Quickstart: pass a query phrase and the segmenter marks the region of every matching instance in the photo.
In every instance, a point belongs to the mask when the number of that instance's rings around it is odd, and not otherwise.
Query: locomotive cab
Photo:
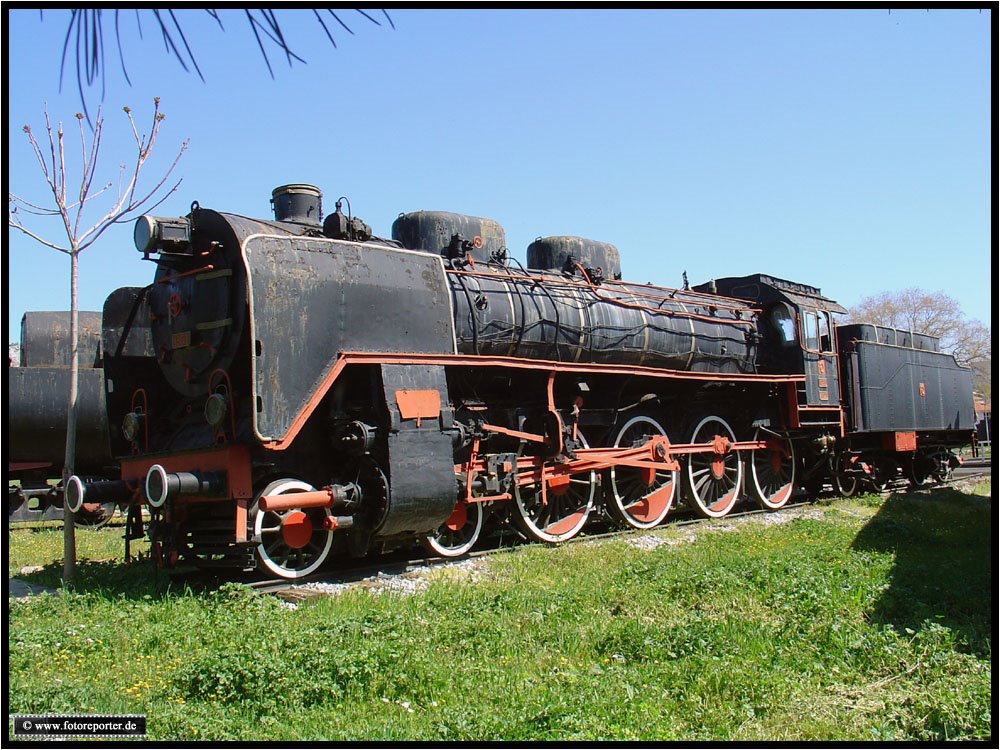
[[[694,288],[699,291],[715,291],[720,294],[753,302],[762,307],[763,315],[759,326],[760,344],[757,363],[763,372],[804,373],[806,381],[798,388],[796,405],[800,411],[812,412],[812,418],[802,414],[803,421],[839,423],[840,383],[835,329],[833,315],[848,312],[836,302],[823,296],[818,288],[761,274],[724,278]]]

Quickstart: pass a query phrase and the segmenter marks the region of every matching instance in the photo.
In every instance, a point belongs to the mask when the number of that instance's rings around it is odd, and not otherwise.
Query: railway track
[[[348,585],[379,577],[398,578],[412,572],[443,567],[507,552],[529,546],[546,546],[539,543],[526,541],[511,532],[501,532],[497,546],[475,550],[457,558],[444,558],[421,554],[414,554],[413,550],[398,551],[363,560],[363,564],[345,564],[340,567],[329,569],[292,581],[284,579],[253,579],[210,571],[180,572],[172,577],[179,582],[206,590],[216,589],[225,582],[236,581],[244,584],[256,592],[298,599],[308,598],[309,584],[322,584],[331,587]],[[719,525],[735,520],[757,516],[776,516],[815,504],[815,499],[789,503],[777,511],[751,508],[731,513],[720,519],[706,519],[686,510],[678,512],[663,525],[647,530],[612,528],[609,523],[596,524],[592,533],[576,537],[563,543],[569,545],[612,539],[638,538],[658,529]],[[967,466],[956,471],[956,476],[941,484],[911,491],[916,494],[992,476],[991,468]],[[121,527],[125,519],[117,516],[107,527]],[[838,499],[835,494],[828,491],[816,498],[825,500]],[[888,495],[902,488],[887,488],[882,494]],[[288,596],[297,589],[303,591],[303,595],[296,597]],[[23,524],[16,528],[30,530],[31,526]]]
[[[456,558],[445,558],[423,554],[413,554],[412,550],[389,553],[373,558],[366,558],[363,564],[328,569],[292,581],[283,579],[244,580],[245,585],[260,593],[276,594],[314,584],[344,585],[354,583],[378,576],[400,576],[420,570],[425,570],[504,553],[523,548],[549,546],[538,542],[527,541],[510,533],[502,533],[498,545],[472,551]],[[754,508],[728,514],[724,519],[708,519],[684,513],[656,528],[662,529],[719,523],[735,519],[760,515],[776,515],[792,509],[811,505],[813,501],[802,501],[788,504],[779,511],[766,511]],[[570,545],[610,539],[636,537],[646,534],[653,530],[614,529],[604,522],[595,525],[596,533],[580,535],[557,546]],[[206,578],[204,574],[182,577],[186,584]]]
[[[506,542],[501,536],[501,543],[497,546],[475,550],[457,558],[443,558],[426,555],[415,555],[410,551],[391,553],[366,561],[361,565],[354,565],[323,571],[292,581],[281,579],[269,579],[250,581],[245,584],[255,591],[296,600],[331,592],[336,587],[353,584],[376,577],[397,578],[417,571],[437,568],[508,552],[517,549],[534,546],[547,546],[537,542],[529,542],[519,538],[514,543]],[[647,530],[610,528],[610,524],[596,526],[597,532],[578,536],[561,544],[568,545],[604,540],[638,538],[656,530],[697,526],[718,526],[731,521],[758,516],[779,516],[793,510],[815,505],[814,499],[788,503],[778,511],[752,508],[731,513],[720,519],[703,518],[687,511],[681,512],[661,526]],[[916,494],[992,475],[990,470],[986,470],[955,477],[933,487],[911,490]],[[887,489],[880,494],[886,495],[900,491],[899,487]],[[832,493],[824,493],[818,499],[837,499]],[[318,585],[329,586],[325,593]],[[298,596],[290,595],[297,591],[302,593]]]

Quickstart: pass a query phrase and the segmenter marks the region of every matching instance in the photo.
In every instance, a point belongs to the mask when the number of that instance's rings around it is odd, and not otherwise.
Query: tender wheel
[[[638,529],[649,529],[661,523],[671,509],[678,479],[678,472],[663,470],[652,470],[635,467],[615,466],[610,469],[606,501],[606,506],[611,516],[617,521],[627,526]],[[621,426],[613,443],[614,447],[631,447],[644,442],[651,436],[666,436],[666,431],[653,417],[640,415],[631,418]]]
[[[934,480],[935,462],[924,455],[915,455],[908,463],[906,469],[907,478],[911,487],[917,489],[928,486]]]
[[[750,475],[747,489],[751,497],[766,509],[778,509],[784,506],[792,496],[795,487],[796,463],[793,446],[790,440],[766,433],[759,428],[754,433],[754,441],[762,439],[767,441],[767,448],[752,451],[749,459]]]
[[[878,458],[873,461],[871,473],[868,477],[874,491],[880,493],[886,490],[890,485],[897,474],[897,466],[895,462],[889,459],[883,458]]]
[[[325,518],[331,514],[328,508],[296,508],[280,511],[262,511],[256,504],[252,511],[254,539],[260,540],[256,549],[256,557],[263,570],[279,578],[295,579],[307,576],[319,568],[328,557],[333,541],[333,533],[324,527]],[[281,495],[314,490],[315,488],[304,482],[292,479],[282,479],[270,483],[259,496]]]
[[[733,431],[721,417],[710,416],[705,418],[694,428],[689,441],[693,444],[714,443],[717,449],[713,452],[689,454],[685,475],[685,489],[693,508],[698,514],[711,518],[718,518],[727,515],[737,502],[742,481],[743,469],[742,462],[737,452],[728,449],[727,445],[736,441]]]
[[[459,557],[469,551],[477,541],[482,530],[485,514],[482,502],[468,503],[462,500],[457,503],[453,512],[436,531],[422,538],[420,543],[429,553],[448,558]]]
[[[944,483],[950,481],[953,477],[953,467],[951,461],[952,456],[949,451],[941,449],[933,453],[928,457],[933,464],[931,475],[935,483]]]
[[[530,540],[553,544],[563,542],[577,535],[585,525],[592,510],[596,487],[596,472],[591,471],[550,482],[543,494],[541,482],[519,486],[515,483],[512,514],[515,526]],[[589,447],[581,434],[579,440],[583,448]]]

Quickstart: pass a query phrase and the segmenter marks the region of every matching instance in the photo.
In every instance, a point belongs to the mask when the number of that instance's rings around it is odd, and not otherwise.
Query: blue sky
[[[817,286],[847,307],[871,294],[913,286],[950,293],[970,317],[992,322],[991,10],[742,10],[395,10],[390,11],[396,30],[374,26],[350,10],[341,13],[356,35],[329,24],[339,46],[334,50],[308,11],[277,11],[287,36],[307,64],[290,67],[272,54],[273,81],[239,12],[223,11],[224,33],[200,10],[179,13],[207,82],[183,72],[154,36],[148,9],[141,21],[147,44],[138,43],[135,15],[124,11],[120,20],[131,87],[124,82],[109,25],[103,150],[109,179],[133,148],[121,106],[130,105],[144,127],[155,95],[167,116],[148,175],[160,175],[185,137],[191,142],[176,171],[184,183],[155,213],[182,216],[195,199],[204,207],[268,218],[271,189],[287,182],[320,186],[328,213],[340,194],[383,237],[400,211],[445,210],[490,217],[503,224],[511,253],[520,259],[535,236],[574,234],[617,244],[626,279],[679,287],[683,270],[694,284],[716,277],[762,272]],[[68,11],[13,9],[8,16],[8,178],[10,191],[36,201],[44,199],[43,184],[21,128],[27,122],[40,132],[42,105],[68,125],[81,107],[70,67],[59,93],[59,60]],[[7,312],[9,341],[17,341],[23,311],[69,308],[69,259],[8,230]],[[131,224],[110,231],[81,257],[80,308],[99,310],[114,287],[149,284],[154,269],[133,249]]]

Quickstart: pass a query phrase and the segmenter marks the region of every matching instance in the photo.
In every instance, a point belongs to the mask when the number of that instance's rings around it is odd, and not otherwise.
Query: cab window
[[[833,352],[833,347],[832,322],[830,312],[822,311],[819,314],[819,322],[821,351],[826,352]]]
[[[795,322],[791,312],[785,305],[779,304],[773,308],[770,314],[770,319],[773,326],[777,332],[783,346],[790,346],[794,344],[796,337],[795,326]]]
[[[804,314],[805,335],[804,348],[810,351],[818,351],[820,347],[819,326],[819,319],[817,313],[812,311],[806,311]]]

